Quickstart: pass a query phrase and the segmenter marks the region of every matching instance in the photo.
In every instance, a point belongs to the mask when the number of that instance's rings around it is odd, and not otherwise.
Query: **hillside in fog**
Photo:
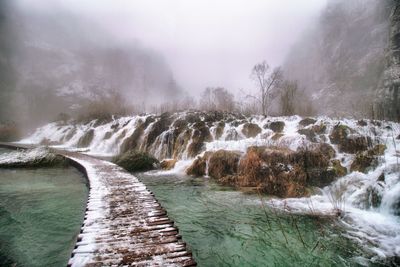
[[[321,14],[318,22],[309,29],[290,52],[284,65],[286,71],[290,78],[298,81],[312,101],[317,114],[393,119],[398,121],[399,117],[397,94],[397,81],[399,77],[399,62],[397,57],[399,5],[398,1],[386,0],[381,1],[369,0],[331,0]]]
[[[400,266],[400,0],[133,0],[0,0],[0,266],[66,266],[78,267],[109,266],[302,266]],[[76,222],[68,222],[61,214]]]
[[[144,47],[138,42],[123,42],[113,37],[111,33],[103,29],[96,23],[65,10],[56,5],[52,10],[33,10],[9,1],[2,2],[1,13],[1,62],[2,88],[1,92],[2,110],[0,116],[1,120],[15,120],[29,125],[30,123],[34,125],[55,119],[59,113],[75,114],[93,101],[113,97],[117,100],[121,101],[120,106],[129,103],[129,108],[138,112],[150,111],[152,106],[168,100],[174,99],[181,90],[176,82],[168,65],[160,54]]]

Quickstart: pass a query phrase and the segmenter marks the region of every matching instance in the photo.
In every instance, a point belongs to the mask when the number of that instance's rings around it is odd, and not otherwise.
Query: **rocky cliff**
[[[394,120],[400,120],[400,114],[399,90],[400,82],[400,3],[397,1],[393,1],[390,16],[390,21],[389,42],[385,57],[385,69],[382,75],[380,84],[379,85],[379,89],[376,96],[378,100],[375,104],[375,112],[379,118],[388,118]]]
[[[324,114],[342,116],[369,117],[396,120],[400,117],[396,115],[397,97],[397,90],[395,85],[398,79],[398,31],[399,27],[398,12],[399,1],[387,0],[330,0],[315,25],[305,33],[301,39],[293,48],[284,66],[286,74],[292,79],[297,80],[311,98],[318,114]]]

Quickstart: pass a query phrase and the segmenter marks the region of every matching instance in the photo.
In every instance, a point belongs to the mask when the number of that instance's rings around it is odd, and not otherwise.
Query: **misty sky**
[[[207,86],[223,86],[235,91],[240,88],[247,90],[253,85],[249,79],[251,69],[254,64],[264,59],[274,66],[282,64],[284,59],[290,48],[303,32],[317,17],[322,8],[326,5],[326,0],[170,0],[66,0],[52,1],[20,0],[22,4],[31,8],[51,12],[57,8],[62,8],[94,21],[106,30],[111,32],[116,39],[123,42],[139,41],[143,46],[153,49],[161,53],[171,67],[177,80],[187,91],[198,92]]]

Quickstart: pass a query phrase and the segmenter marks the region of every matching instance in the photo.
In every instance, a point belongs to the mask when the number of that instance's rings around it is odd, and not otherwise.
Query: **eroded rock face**
[[[357,171],[361,172],[366,173],[372,169],[377,166],[378,162],[376,158],[376,157],[368,155],[367,153],[357,153],[353,162],[352,162],[350,170],[353,171]]]
[[[378,157],[383,155],[385,150],[386,150],[386,145],[382,144],[377,144],[372,148],[367,151],[357,153],[351,165],[351,171],[357,171],[361,172],[366,173],[373,169],[377,167],[378,163]]]
[[[77,147],[81,148],[84,147],[88,147],[91,143],[93,139],[94,135],[94,131],[95,130],[91,129],[83,135],[79,140],[77,146]]]
[[[122,144],[120,149],[122,154],[129,150],[133,150],[138,149],[139,142],[138,144],[138,142],[141,136],[143,135],[144,131],[154,120],[152,117],[148,117],[144,122],[142,120],[138,121],[135,127],[135,129],[131,136],[127,137]]]
[[[325,157],[331,159],[329,158],[334,158],[336,155],[336,153],[333,147],[330,145],[326,143],[323,143],[318,145],[318,149]]]
[[[302,128],[297,131],[298,133],[306,136],[307,140],[311,141],[312,142],[317,142],[320,140],[324,140],[325,138],[326,137],[322,135],[326,133],[326,125],[322,123],[315,125],[310,126],[308,125],[313,124],[317,121],[313,119],[303,119],[299,124],[300,126],[302,121],[306,120],[308,121],[303,122],[303,126],[307,127],[306,128]]]
[[[204,122],[198,122],[193,125],[193,132],[191,138],[191,142],[188,147],[188,157],[194,157],[199,154],[202,150],[204,145],[204,142],[213,140],[212,139],[212,137],[210,133],[209,129]]]
[[[216,127],[215,132],[215,137],[216,139],[220,139],[223,133],[225,127],[225,123],[223,122],[219,122]]]
[[[155,121],[148,133],[147,136],[145,147],[150,147],[152,143],[153,144],[157,137],[161,135],[164,131],[168,130],[170,125],[172,124],[172,118],[170,114],[168,113],[164,113]]]
[[[209,157],[211,154],[211,152],[207,152],[202,156],[198,156],[193,162],[190,167],[186,169],[186,173],[189,175],[198,176],[202,176],[206,175],[207,162]]]
[[[71,140],[71,138],[75,135],[77,131],[75,127],[73,127],[65,136],[63,139],[64,142],[66,142],[70,140]]]
[[[232,128],[228,130],[225,138],[226,141],[236,141],[240,139],[239,136],[239,134],[237,132],[234,128]]]
[[[143,152],[133,151],[127,151],[127,152],[121,155],[114,159],[114,162],[118,165],[122,167],[126,170],[130,172],[145,171],[151,170],[156,168],[156,164],[158,164],[158,160],[148,154]]]
[[[354,131],[347,126],[343,125],[335,125],[329,137],[331,142],[334,144],[340,144],[344,142],[348,135],[354,132]]]
[[[311,150],[301,150],[296,152],[288,149],[276,147],[251,147],[247,150],[246,154],[242,156],[240,152],[219,150],[215,152],[208,152],[202,157],[198,157],[187,170],[187,173],[191,175],[205,175],[208,167],[208,175],[213,178],[222,183],[237,187],[255,188],[257,191],[281,197],[298,197],[307,195],[310,187],[318,186],[321,187],[329,184],[338,177],[341,173],[332,168],[330,160],[333,154],[326,143],[326,145],[317,146]]]
[[[270,129],[276,133],[280,133],[283,132],[285,125],[286,124],[282,121],[275,121],[277,122],[272,122],[267,125],[266,127]]]
[[[248,138],[252,138],[257,136],[262,131],[260,127],[256,124],[252,123],[247,123],[243,125],[242,133]]]
[[[40,145],[47,146],[49,146],[60,145],[60,142],[54,141],[49,140],[51,139],[45,138],[40,142]]]
[[[166,170],[170,170],[174,168],[177,161],[176,159],[165,159],[160,162],[160,168]]]
[[[231,175],[235,175],[237,172],[238,164],[241,154],[240,152],[220,150],[211,154],[209,158],[208,175],[212,177],[217,179],[221,179],[224,177]]]
[[[347,126],[343,125],[335,125],[329,137],[332,143],[338,145],[339,151],[354,154],[360,152],[365,151],[371,146],[372,142],[371,138],[363,136],[358,134],[353,130]]]
[[[332,168],[334,171],[336,175],[336,177],[341,177],[346,175],[347,173],[347,169],[340,164],[342,163],[338,160],[333,160],[331,161],[332,165]]]
[[[298,132],[300,134],[305,135],[308,140],[312,142],[316,142],[317,140],[316,141],[316,136],[315,132],[312,129],[306,128],[302,129],[299,129]]]
[[[306,118],[302,119],[299,123],[299,125],[300,125],[304,127],[309,126],[307,125],[315,124],[316,122],[316,120],[311,118]]]

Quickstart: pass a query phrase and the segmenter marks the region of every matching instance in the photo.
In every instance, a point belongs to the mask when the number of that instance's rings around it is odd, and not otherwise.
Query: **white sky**
[[[112,32],[116,38],[128,41],[135,39],[145,46],[158,51],[163,55],[174,73],[177,81],[188,91],[197,92],[208,86],[223,86],[234,91],[240,88],[249,89],[252,85],[249,78],[251,69],[254,64],[265,59],[270,65],[275,66],[282,64],[287,53],[303,31],[311,24],[328,0],[146,0],[59,0],[58,4],[77,13],[94,19],[104,27]],[[37,7],[38,0],[22,0],[31,3]]]

